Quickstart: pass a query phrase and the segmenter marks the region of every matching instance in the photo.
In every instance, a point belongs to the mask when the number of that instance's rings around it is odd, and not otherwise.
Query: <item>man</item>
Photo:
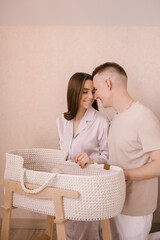
[[[157,203],[158,181],[158,176],[160,176],[160,124],[158,120],[151,110],[144,106],[140,103],[135,101],[127,92],[127,74],[121,66],[115,63],[109,62],[99,66],[92,73],[95,90],[95,98],[100,99],[104,108],[113,107],[117,114],[111,122],[108,139],[109,153],[109,164],[116,165],[124,169],[124,173],[126,180],[126,198],[122,213],[111,220],[111,227],[113,231],[113,240],[147,240],[151,226],[153,213],[155,211]]]

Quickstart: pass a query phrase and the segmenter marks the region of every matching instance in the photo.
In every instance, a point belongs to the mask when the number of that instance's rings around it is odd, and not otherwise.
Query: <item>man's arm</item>
[[[160,176],[160,150],[156,150],[149,153],[149,155],[152,160],[152,161],[146,164],[145,165],[138,168],[131,169],[127,170],[124,170],[124,174],[126,179],[129,180],[144,180]]]

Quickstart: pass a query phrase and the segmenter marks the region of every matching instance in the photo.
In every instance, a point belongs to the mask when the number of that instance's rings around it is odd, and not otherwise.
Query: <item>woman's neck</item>
[[[74,119],[77,121],[80,121],[83,117],[86,111],[86,109],[82,108],[84,109],[80,108],[82,109],[79,109]]]

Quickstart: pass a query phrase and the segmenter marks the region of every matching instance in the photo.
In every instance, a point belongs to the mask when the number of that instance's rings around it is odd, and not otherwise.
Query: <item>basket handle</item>
[[[27,193],[33,194],[37,194],[38,193],[48,186],[49,182],[54,179],[57,175],[57,173],[55,173],[51,174],[49,178],[39,187],[35,189],[28,189],[25,187],[24,178],[25,174],[27,169],[23,168],[21,173],[20,180],[21,186],[23,190]]]

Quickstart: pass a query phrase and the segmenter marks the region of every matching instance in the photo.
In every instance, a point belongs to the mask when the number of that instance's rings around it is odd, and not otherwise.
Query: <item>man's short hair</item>
[[[118,64],[114,62],[107,62],[103,64],[98,66],[99,67],[96,67],[92,74],[92,78],[98,73],[100,73],[110,68],[111,68],[115,69],[118,73],[126,77],[127,79],[127,75],[124,69]]]

